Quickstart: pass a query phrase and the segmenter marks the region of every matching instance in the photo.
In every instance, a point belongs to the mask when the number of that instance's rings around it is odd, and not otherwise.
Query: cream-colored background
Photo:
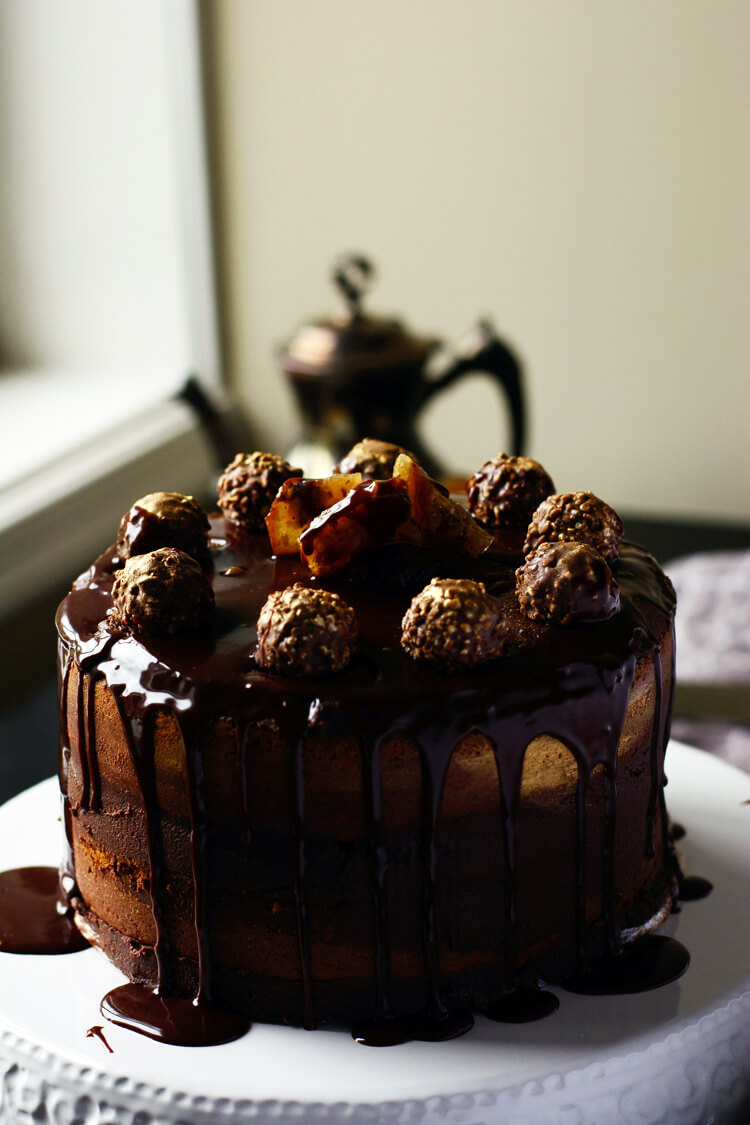
[[[295,409],[274,364],[273,351],[303,319],[336,306],[326,278],[330,261],[341,250],[360,249],[375,257],[381,276],[370,303],[374,311],[400,313],[413,328],[454,340],[485,313],[525,358],[531,398],[530,453],[544,462],[560,490],[587,488],[630,510],[746,520],[750,511],[750,306],[750,4],[726,0],[627,0],[525,0],[214,0],[206,6],[228,367],[250,414],[258,444],[285,450],[296,435]],[[491,388],[480,378],[451,392],[424,420],[424,434],[456,469],[470,469],[506,445],[506,431]]]

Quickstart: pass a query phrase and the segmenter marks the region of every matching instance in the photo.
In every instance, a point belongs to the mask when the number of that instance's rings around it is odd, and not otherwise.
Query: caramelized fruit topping
[[[298,554],[300,536],[319,514],[339,502],[356,486],[362,482],[361,474],[331,476],[323,479],[290,479],[283,484],[272,504],[265,521],[274,555]]]

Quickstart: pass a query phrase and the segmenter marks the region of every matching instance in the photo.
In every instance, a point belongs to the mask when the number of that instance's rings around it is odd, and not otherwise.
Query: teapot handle
[[[506,397],[511,415],[512,437],[512,454],[518,456],[524,451],[526,436],[526,414],[521,363],[510,349],[497,335],[490,321],[483,318],[461,343],[454,363],[434,380],[424,380],[420,408],[432,397],[452,384],[465,375],[472,373],[482,373],[492,376]]]

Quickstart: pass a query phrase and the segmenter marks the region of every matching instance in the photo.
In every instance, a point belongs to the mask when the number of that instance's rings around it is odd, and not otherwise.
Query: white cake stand
[[[331,1123],[397,1122],[536,1125],[605,1125],[623,1122],[672,1125],[750,1121],[750,1015],[750,777],[701,752],[673,742],[668,752],[670,814],[688,830],[680,845],[685,873],[703,875],[715,885],[709,898],[688,904],[663,927],[691,950],[691,967],[679,981],[650,993],[617,997],[582,997],[559,991],[561,1009],[550,1018],[528,1025],[496,1025],[479,1017],[471,1033],[455,1041],[374,1049],[359,1046],[345,1033],[257,1025],[240,1041],[211,1048],[181,1048],[157,1043],[107,1023],[99,1014],[100,998],[123,977],[94,949],[58,958],[0,954],[0,1121],[68,1125],[150,1125],[251,1122],[272,1125],[312,1121]],[[0,808],[0,864],[5,868],[57,862],[61,830],[56,782],[51,778]],[[103,1024],[107,1045],[86,1031]]]

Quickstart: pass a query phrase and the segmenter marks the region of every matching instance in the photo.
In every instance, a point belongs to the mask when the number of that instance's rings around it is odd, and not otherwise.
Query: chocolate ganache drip
[[[185,965],[177,954],[155,742],[165,715],[178,731],[182,785],[189,833],[196,971],[192,1003],[201,1014],[199,1041],[222,1041],[248,1024],[215,1025],[218,961],[211,873],[217,861],[222,829],[210,811],[207,780],[212,732],[219,721],[231,732],[243,862],[287,868],[286,883],[293,889],[300,999],[289,1003],[289,1019],[310,1028],[317,1024],[325,974],[316,969],[319,923],[309,891],[319,846],[308,800],[306,764],[317,737],[327,734],[359,745],[363,839],[368,874],[374,956],[372,1003],[355,1032],[366,1043],[455,1036],[472,1025],[459,987],[449,983],[441,885],[446,782],[456,746],[470,735],[481,735],[492,749],[498,781],[497,829],[502,851],[502,875],[498,889],[501,993],[515,997],[504,1018],[517,1018],[529,979],[519,954],[521,860],[517,834],[522,775],[527,747],[537,736],[553,735],[576,760],[574,945],[578,968],[590,957],[593,931],[603,951],[616,956],[623,942],[616,905],[615,849],[618,745],[637,665],[650,654],[654,665],[656,713],[650,747],[650,794],[643,827],[644,854],[653,857],[658,819],[665,853],[673,857],[663,796],[663,758],[670,701],[663,685],[660,646],[673,614],[673,592],[655,562],[642,549],[625,542],[611,568],[622,593],[621,611],[606,622],[564,629],[526,623],[527,643],[511,644],[498,664],[445,675],[407,659],[398,647],[399,626],[410,594],[331,580],[322,584],[341,594],[356,612],[360,641],[349,668],[333,677],[284,680],[259,669],[252,660],[258,612],[271,590],[315,582],[298,559],[270,558],[263,536],[223,538],[223,521],[212,522],[212,579],[217,613],[203,630],[182,637],[134,637],[107,630],[115,552],[107,551],[61,606],[61,780],[72,856],[72,825],[100,812],[106,781],[101,775],[94,715],[97,691],[108,690],[119,716],[145,817],[149,905],[155,930],[152,1002],[128,991],[120,1005],[111,993],[104,1014],[161,1039],[171,1035],[158,1013],[185,999]],[[416,748],[421,778],[418,843],[423,982],[415,1018],[397,1026],[394,965],[404,921],[393,890],[402,868],[413,861],[389,826],[383,767],[387,747],[398,736]],[[269,861],[263,826],[253,821],[258,800],[253,790],[260,729],[286,748],[287,811],[292,846]],[[471,563],[472,575],[514,611],[512,576],[518,557],[492,553]],[[601,861],[595,880],[586,862],[591,793],[599,785],[603,807]],[[68,866],[69,898],[86,923],[87,908]],[[77,731],[68,731],[68,699],[75,676]],[[600,904],[600,921],[587,916],[592,900]]]

